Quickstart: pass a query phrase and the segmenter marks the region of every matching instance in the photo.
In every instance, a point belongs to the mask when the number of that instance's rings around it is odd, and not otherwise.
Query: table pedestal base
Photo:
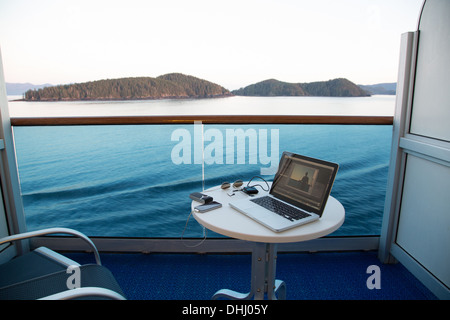
[[[253,298],[256,300],[263,300],[267,293],[267,299],[273,300],[280,299],[284,300],[286,297],[286,286],[283,281],[275,279],[276,269],[277,249],[277,245],[273,243],[256,243],[252,255],[251,284],[251,291],[248,293],[240,293],[227,289],[223,289],[216,292],[212,298],[213,299],[224,298],[240,300],[248,300]]]

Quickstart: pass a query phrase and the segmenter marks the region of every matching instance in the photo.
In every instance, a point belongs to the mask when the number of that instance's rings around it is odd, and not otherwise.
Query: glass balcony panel
[[[191,210],[189,194],[228,181],[232,182],[236,179],[248,180],[257,175],[272,180],[281,152],[285,150],[340,163],[340,168],[331,194],[346,207],[346,222],[333,236],[379,235],[380,231],[387,177],[392,125],[214,125],[103,125],[99,126],[14,126],[14,133],[21,186],[28,230],[57,226],[74,228],[90,236],[121,237],[180,238]],[[203,237],[203,229],[191,218],[184,237]],[[247,135],[243,145],[235,135]],[[221,237],[210,231],[207,237]],[[230,145],[233,133],[234,146]]]

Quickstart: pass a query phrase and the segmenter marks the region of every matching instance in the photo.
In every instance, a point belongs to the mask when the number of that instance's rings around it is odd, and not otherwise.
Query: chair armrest
[[[123,296],[116,292],[108,289],[96,287],[84,287],[78,288],[68,290],[38,299],[39,300],[64,300],[73,299],[90,296],[103,297],[112,299],[117,300],[127,300]]]
[[[95,259],[98,265],[101,265],[100,257],[97,249],[93,242],[84,234],[75,230],[67,228],[50,228],[34,231],[18,234],[6,237],[0,239],[0,244],[21,240],[44,235],[52,234],[56,234],[60,233],[73,235],[80,238],[86,242],[92,249],[95,256]]]

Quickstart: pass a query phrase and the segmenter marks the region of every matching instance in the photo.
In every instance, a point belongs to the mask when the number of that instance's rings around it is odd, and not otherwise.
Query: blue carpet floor
[[[277,279],[285,281],[287,288],[287,300],[433,300],[437,298],[400,264],[388,265],[381,264],[375,252],[338,252],[330,253],[278,254]],[[129,300],[208,300],[217,290],[225,288],[241,292],[248,292],[250,288],[251,255],[222,255],[207,254],[203,255],[185,254],[102,254],[101,256],[103,265],[110,268]],[[366,273],[369,265],[378,265],[381,271],[381,289],[368,290],[366,282],[370,274]],[[93,255],[82,253],[68,253],[67,256],[81,263],[93,263]]]

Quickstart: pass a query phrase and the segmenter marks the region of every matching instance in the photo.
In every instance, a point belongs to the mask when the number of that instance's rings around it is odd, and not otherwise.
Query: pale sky
[[[181,72],[217,83],[231,90],[271,78],[289,82],[302,82],[321,81],[342,77],[359,84],[371,84],[397,81],[400,40],[401,33],[415,31],[423,0],[183,0],[0,0],[0,41],[6,82],[20,82],[62,84],[125,77],[149,76],[153,77],[172,72]]]

